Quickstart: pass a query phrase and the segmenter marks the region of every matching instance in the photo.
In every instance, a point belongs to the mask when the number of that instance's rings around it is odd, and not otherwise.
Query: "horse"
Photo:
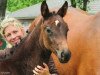
[[[49,11],[48,6],[46,2],[47,1],[43,1],[41,5],[41,11],[42,19],[39,24],[35,27],[29,35],[25,38],[17,45],[11,48],[10,55],[4,55],[6,56],[4,57],[9,56],[5,59],[0,60],[0,75],[6,75],[4,74],[11,75],[33,75],[33,74],[32,70],[38,65],[39,65],[43,66],[43,62],[48,63],[51,53],[52,52],[56,55],[61,63],[66,63],[70,60],[71,54],[70,50],[68,49],[66,35],[67,37],[68,28],[67,23],[64,22],[63,17],[65,16],[68,5],[68,4],[66,1],[63,5],[58,11],[57,13],[51,12]]]
[[[60,75],[100,75],[100,58],[99,60],[100,54],[100,20],[99,22],[100,18],[100,12],[95,14],[96,15],[91,15],[86,12],[82,10],[71,7],[68,7],[67,13],[66,14],[63,18],[64,20],[68,25],[69,30],[67,36],[67,40],[68,46],[71,52],[71,58],[69,62],[67,63],[60,63],[56,56],[53,53],[52,56],[53,58],[57,68]],[[32,24],[34,24],[34,25],[29,27],[29,32],[31,32],[31,30],[35,28],[35,27],[41,19],[41,16],[38,17],[34,20]]]

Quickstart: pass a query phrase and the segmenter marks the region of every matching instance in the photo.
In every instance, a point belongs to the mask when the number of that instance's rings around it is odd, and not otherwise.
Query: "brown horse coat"
[[[100,58],[99,60],[100,54],[100,20],[99,22],[100,18],[100,13],[97,14],[93,16],[89,15],[86,14],[79,11],[75,9],[71,8],[71,10],[70,8],[67,14],[64,18],[64,19],[68,24],[69,28],[68,37],[67,35],[68,40],[68,44],[69,48],[70,49],[72,54],[71,59],[69,62],[70,63],[64,64],[57,64],[57,67],[61,68],[59,70],[59,71],[61,74],[62,75],[100,75]],[[56,61],[55,63],[57,63]]]
[[[33,75],[33,71],[32,70],[38,65],[43,66],[43,62],[47,63],[45,64],[50,64],[49,60],[50,58],[51,52],[54,52],[59,59],[60,62],[65,63],[69,61],[71,54],[68,48],[67,44],[67,40],[66,38],[68,30],[68,27],[66,23],[64,22],[63,17],[65,16],[68,5],[67,0],[62,6],[57,13],[55,13],[49,12],[48,5],[47,6],[46,1],[43,1],[41,5],[41,14],[43,18],[42,23],[43,24],[38,24],[34,29],[27,37],[22,40],[23,41],[10,49],[1,51],[0,52],[0,75]],[[55,70],[53,65],[51,60],[51,63],[52,65],[49,65],[49,71],[51,66],[52,73],[56,73],[57,75],[57,72],[52,72]],[[64,45],[65,43],[66,45]]]
[[[67,35],[68,46],[71,51],[72,55],[70,61],[68,63],[64,64],[59,63],[59,62],[55,55],[52,54],[54,60],[56,64],[56,68],[57,67],[60,74],[61,75],[100,75],[100,57],[99,59],[100,55],[100,13],[99,13],[95,15],[90,15],[85,12],[84,11],[73,8],[69,8],[67,13],[65,17],[64,18],[64,19],[67,23],[69,28],[68,37]],[[33,23],[37,23],[36,19]]]

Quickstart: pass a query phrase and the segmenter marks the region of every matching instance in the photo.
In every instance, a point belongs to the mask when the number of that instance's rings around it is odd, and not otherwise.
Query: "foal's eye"
[[[48,34],[52,34],[51,28],[50,27],[46,27],[46,31]]]

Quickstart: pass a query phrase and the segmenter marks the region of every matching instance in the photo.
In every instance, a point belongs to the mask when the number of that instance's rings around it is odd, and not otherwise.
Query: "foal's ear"
[[[49,13],[48,5],[47,5],[46,1],[43,1],[41,5],[41,14],[44,18],[48,17]]]
[[[68,2],[66,0],[62,7],[58,10],[57,14],[61,16],[62,17],[64,17],[66,14],[68,7]]]

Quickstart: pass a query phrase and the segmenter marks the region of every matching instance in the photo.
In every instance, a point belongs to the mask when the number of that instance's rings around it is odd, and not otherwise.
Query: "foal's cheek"
[[[54,50],[53,47],[54,49],[55,43],[54,45],[54,40],[53,39],[49,39],[51,38],[49,37],[46,38],[45,36],[45,45],[47,49]]]
[[[49,46],[50,44],[47,37],[45,36],[44,35],[43,40],[44,45],[48,50],[49,48]]]

